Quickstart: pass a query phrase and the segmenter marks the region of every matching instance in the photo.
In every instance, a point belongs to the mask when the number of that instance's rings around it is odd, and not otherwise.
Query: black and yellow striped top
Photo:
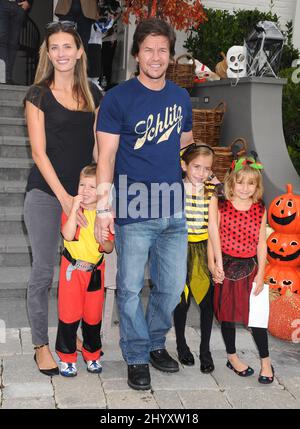
[[[186,193],[185,198],[185,209],[188,231],[188,242],[197,242],[209,239],[208,238],[208,212],[209,204],[211,199],[215,194],[215,189],[216,185],[210,183],[206,183],[199,193],[195,195]]]

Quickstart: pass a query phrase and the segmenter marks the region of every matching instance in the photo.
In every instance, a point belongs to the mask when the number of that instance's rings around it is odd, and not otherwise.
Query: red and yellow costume
[[[62,362],[75,363],[77,359],[76,343],[77,330],[81,320],[82,326],[83,343],[82,352],[84,360],[96,360],[100,358],[102,345],[100,335],[104,297],[104,277],[105,265],[104,256],[99,245],[96,241],[94,236],[95,210],[85,210],[84,213],[89,225],[85,228],[78,227],[73,241],[68,241],[64,240],[64,249],[62,254],[59,280],[58,303],[58,315],[59,319],[56,343],[56,351]],[[63,212],[62,219],[62,226],[66,223],[67,217]],[[108,240],[114,240],[111,234]]]

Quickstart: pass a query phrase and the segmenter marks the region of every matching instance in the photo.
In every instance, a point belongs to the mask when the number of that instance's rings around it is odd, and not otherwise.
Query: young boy
[[[111,234],[101,247],[94,238],[94,225],[95,221],[97,196],[96,191],[96,164],[87,165],[81,172],[78,190],[78,195],[74,197],[72,208],[68,219],[64,212],[62,216],[62,234],[64,238],[64,248],[62,254],[59,283],[58,304],[58,313],[59,319],[56,343],[56,351],[60,359],[60,375],[67,377],[73,377],[77,375],[76,360],[77,362],[76,339],[77,331],[80,321],[82,321],[82,333],[83,337],[82,354],[87,366],[87,371],[94,373],[99,373],[103,370],[100,363],[101,349],[101,341],[100,334],[104,296],[104,276],[105,264],[103,252],[108,253],[112,252],[114,245]],[[77,211],[84,205],[84,213],[89,225],[85,228],[77,227]]]

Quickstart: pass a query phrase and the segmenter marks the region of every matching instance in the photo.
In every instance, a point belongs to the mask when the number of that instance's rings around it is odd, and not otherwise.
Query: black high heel
[[[40,372],[45,375],[50,376],[59,375],[59,369],[58,367],[49,369],[43,369],[39,368],[36,356],[36,352],[33,357]],[[45,346],[49,345],[49,343],[47,343],[39,346],[35,346],[34,349],[35,350],[37,350]]]
[[[251,376],[254,372],[254,370],[250,367],[248,366],[245,370],[241,371],[236,370],[230,362],[229,359],[226,364],[227,367],[232,370],[238,375],[242,377],[244,377]]]
[[[269,384],[273,383],[274,379],[275,370],[274,369],[272,365],[271,366],[271,367],[273,374],[271,377],[266,376],[262,376],[260,372],[260,374],[258,378],[258,382],[262,384]]]

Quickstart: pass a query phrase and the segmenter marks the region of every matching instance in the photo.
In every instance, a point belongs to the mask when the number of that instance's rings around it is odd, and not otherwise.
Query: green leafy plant
[[[237,10],[231,13],[225,10],[215,10],[209,9],[203,9],[208,19],[198,29],[192,28],[189,33],[184,46],[193,57],[196,58],[213,70],[214,70],[216,63],[223,59],[220,54],[222,50],[225,54],[229,48],[234,45],[243,45],[245,39],[253,29],[256,23],[263,20],[267,20],[275,22],[279,25],[279,17],[271,11],[266,12],[262,12],[256,9],[252,10]],[[299,51],[293,47],[292,40],[292,25],[291,21],[286,24],[286,39],[281,62],[281,68],[291,67],[292,60],[300,56]]]
[[[295,68],[288,68],[280,71],[280,77],[287,78],[287,82],[283,89],[282,107],[283,117],[283,127],[285,138],[290,156],[295,167],[300,176],[300,123],[299,119],[300,113],[300,82],[293,82],[292,76]]]

